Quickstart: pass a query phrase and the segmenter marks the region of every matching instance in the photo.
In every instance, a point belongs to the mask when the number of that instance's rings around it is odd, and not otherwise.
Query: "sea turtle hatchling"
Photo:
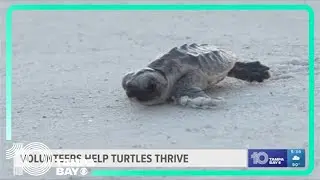
[[[127,73],[122,80],[122,86],[126,93],[129,99],[137,101],[144,105],[154,105],[164,103],[172,100],[178,104],[196,108],[213,107],[224,101],[223,98],[215,98],[208,96],[204,90],[221,81],[227,76],[250,82],[262,82],[266,79],[270,78],[269,68],[258,61],[250,62],[243,62],[238,59],[236,55],[229,51],[207,44],[194,44],[185,44],[179,47],[175,47],[149,64],[146,68],[140,69],[139,71]]]

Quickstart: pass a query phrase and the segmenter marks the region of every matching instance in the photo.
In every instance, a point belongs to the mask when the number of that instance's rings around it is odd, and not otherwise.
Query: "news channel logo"
[[[52,165],[52,161],[44,161],[40,163],[33,163],[29,161],[31,154],[40,154],[47,157],[52,157],[53,153],[52,152],[45,144],[38,142],[32,142],[23,146],[23,143],[13,143],[12,147],[10,149],[6,150],[6,159],[13,159],[13,172],[14,176],[19,175],[23,175],[24,171],[25,172],[30,175],[34,176],[38,176],[43,175],[49,171],[51,169]]]
[[[273,168],[282,167],[305,167],[305,150],[303,149],[249,149],[248,152],[248,167],[269,167]]]
[[[13,176],[20,176],[24,174],[24,172],[32,176],[40,176],[46,174],[52,167],[56,167],[56,175],[62,176],[60,175],[68,176],[72,175],[77,176],[86,176],[89,172],[87,168],[73,167],[57,167],[57,164],[53,163],[57,161],[54,157],[56,151],[57,153],[57,149],[49,149],[45,144],[38,142],[32,142],[25,145],[25,147],[23,143],[13,143],[12,147],[6,151],[6,159],[13,159]],[[83,163],[87,164],[92,161],[84,161]],[[83,161],[79,161],[80,163]]]

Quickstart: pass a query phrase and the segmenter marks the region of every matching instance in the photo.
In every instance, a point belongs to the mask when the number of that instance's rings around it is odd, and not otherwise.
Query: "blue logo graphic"
[[[287,150],[285,149],[249,149],[248,152],[248,167],[287,167]]]
[[[305,150],[303,149],[288,149],[287,151],[287,155],[288,167],[305,167]]]

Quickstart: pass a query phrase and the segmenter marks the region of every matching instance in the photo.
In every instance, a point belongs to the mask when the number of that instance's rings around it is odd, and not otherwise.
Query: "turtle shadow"
[[[225,81],[214,85],[212,85],[206,89],[205,88],[205,92],[209,95],[224,95],[234,91],[238,91],[245,88],[248,85],[242,82],[237,82]]]
[[[254,82],[250,82],[242,81],[235,79],[229,78],[217,84],[211,86],[204,91],[210,96],[215,97],[226,97],[230,95],[234,95],[236,93],[245,93],[246,90],[251,87],[259,87],[263,86],[266,82],[262,83]]]

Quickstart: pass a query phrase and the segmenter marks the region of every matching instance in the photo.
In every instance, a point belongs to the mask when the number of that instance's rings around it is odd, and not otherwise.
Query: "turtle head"
[[[125,75],[122,80],[122,86],[123,88],[126,92],[126,94],[130,99],[135,100],[142,104],[147,105],[152,105],[161,103],[165,100],[163,99],[166,95],[168,84],[166,77],[160,72],[150,68],[145,68],[136,72],[132,72]]]

